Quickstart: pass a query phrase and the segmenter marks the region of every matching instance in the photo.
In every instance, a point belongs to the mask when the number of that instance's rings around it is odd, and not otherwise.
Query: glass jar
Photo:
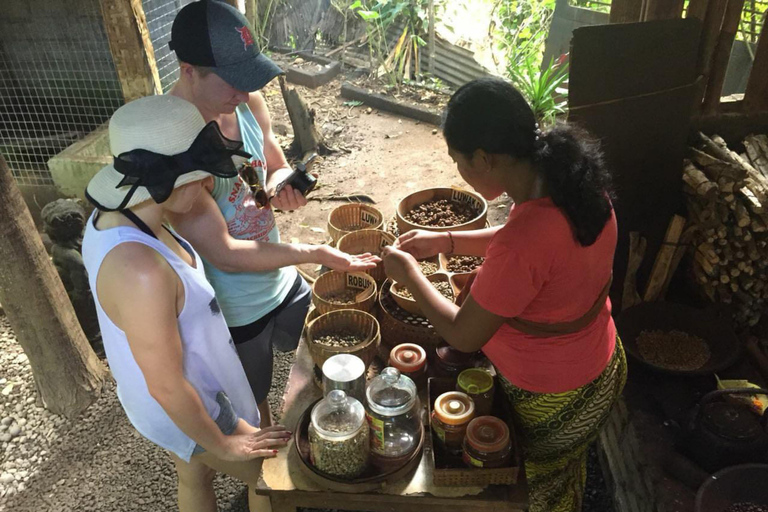
[[[481,416],[472,420],[467,427],[466,435],[463,445],[463,460],[469,467],[488,468],[495,468],[508,467],[512,461],[512,444],[508,426],[498,418],[490,416]]]
[[[464,370],[475,366],[475,361],[477,352],[471,353],[462,352],[452,347],[446,343],[441,343],[436,349],[435,367],[434,372],[435,376],[456,379],[460,373]]]
[[[457,381],[457,390],[465,393],[471,397],[475,404],[475,416],[483,416],[490,415],[493,406],[494,386],[494,379],[490,372],[482,368],[471,368],[463,371],[459,374]]]
[[[391,351],[389,358],[389,365],[397,369],[404,375],[412,379],[419,390],[423,389],[426,385],[427,379],[427,357],[426,352],[421,346],[414,344],[406,343],[395,346]]]
[[[345,392],[340,390],[332,390],[312,408],[309,430],[310,452],[310,461],[320,472],[339,477],[352,479],[362,474],[368,466],[370,454],[370,444],[369,431],[363,406],[358,400],[347,396]]]
[[[431,421],[432,429],[447,451],[460,455],[467,426],[475,415],[475,406],[473,401],[467,394],[456,391],[451,391],[438,396],[434,404]]]
[[[368,422],[370,427],[372,462],[379,467],[396,466],[406,462],[420,444],[423,428],[420,416],[420,404],[415,383],[408,377],[401,374],[396,368],[387,367],[371,382],[366,391],[368,410]]]

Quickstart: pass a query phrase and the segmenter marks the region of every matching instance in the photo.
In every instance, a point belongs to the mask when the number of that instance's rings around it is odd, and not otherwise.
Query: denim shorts
[[[216,401],[220,406],[220,411],[215,421],[215,422],[223,434],[230,435],[235,431],[239,418],[226,394],[222,392],[218,392],[216,397]],[[206,451],[201,445],[197,444],[196,445],[191,455],[196,455]]]

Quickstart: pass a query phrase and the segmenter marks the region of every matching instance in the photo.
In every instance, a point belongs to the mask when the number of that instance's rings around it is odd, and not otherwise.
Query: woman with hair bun
[[[586,478],[586,452],[605,422],[626,381],[626,359],[611,315],[610,288],[617,233],[610,176],[603,164],[600,151],[583,131],[563,123],[542,133],[528,103],[515,88],[501,79],[485,78],[466,83],[450,98],[442,132],[462,178],[488,201],[506,193],[515,201],[505,225],[475,231],[434,233],[418,230],[406,233],[384,252],[384,265],[390,278],[407,286],[424,313],[445,341],[462,352],[482,350],[498,370],[501,385],[512,404],[516,428],[521,438],[530,493],[530,512],[568,512],[581,510]],[[420,273],[417,260],[439,253],[482,256],[485,260],[455,304],[443,298]]]

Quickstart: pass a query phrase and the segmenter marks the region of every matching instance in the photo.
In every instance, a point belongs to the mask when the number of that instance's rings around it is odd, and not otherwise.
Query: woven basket
[[[390,289],[391,296],[400,308],[414,315],[423,315],[422,311],[417,302],[413,298],[409,298],[399,294],[401,286],[399,283],[392,282]],[[440,272],[427,276],[427,279],[431,282],[441,281],[450,283],[453,293],[453,301],[459,295],[454,284],[450,277],[444,273]]]
[[[334,244],[339,241],[340,238],[349,233],[363,229],[382,229],[384,222],[383,214],[375,207],[361,203],[351,203],[342,205],[331,211],[328,218],[327,229],[331,237]]]
[[[484,198],[476,193],[456,188],[441,187],[421,190],[413,193],[402,199],[398,205],[396,212],[396,219],[399,235],[415,229],[440,232],[449,231],[458,231],[480,229],[484,227],[486,223],[488,207]],[[428,201],[446,199],[456,202],[472,204],[477,212],[476,218],[458,225],[441,227],[420,225],[406,220],[404,216],[414,208]]]
[[[377,286],[375,281],[370,275],[360,272],[348,272],[329,271],[318,277],[312,287],[312,301],[317,311],[321,314],[343,309],[352,309],[370,312],[376,304]],[[351,304],[339,304],[326,300],[329,296],[347,291],[348,289],[356,292],[355,302]]]
[[[379,319],[381,327],[382,344],[389,349],[401,343],[412,343],[422,346],[430,354],[443,341],[429,321],[425,318],[408,312],[398,306],[390,292],[391,280],[387,280],[379,289]]]
[[[395,237],[385,231],[370,229],[363,230],[355,231],[343,236],[338,242],[337,248],[341,251],[353,255],[357,254],[370,253],[380,255],[382,248],[391,245],[395,242]],[[378,284],[382,283],[386,278],[383,266],[380,262],[374,269],[365,271],[374,278]]]
[[[314,364],[321,368],[323,364],[329,357],[339,354],[350,354],[361,357],[367,368],[377,353],[381,338],[379,324],[376,318],[370,314],[359,310],[344,309],[320,315],[307,326],[307,345]],[[338,333],[347,333],[347,332],[355,334],[363,339],[363,341],[350,347],[330,347],[315,343],[315,339],[321,336]]]

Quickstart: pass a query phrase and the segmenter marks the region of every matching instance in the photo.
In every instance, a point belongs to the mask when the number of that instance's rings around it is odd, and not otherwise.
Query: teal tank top
[[[244,326],[257,321],[283,302],[297,276],[297,270],[292,266],[264,272],[225,272],[213,267],[208,261],[203,260],[207,278],[214,288],[228,327]],[[247,185],[241,176],[226,179],[215,177],[212,195],[225,219],[230,236],[237,239],[274,243],[281,243],[272,208],[258,209]],[[244,150],[251,154],[259,180],[264,184],[266,179],[266,164],[264,154],[264,139],[262,131],[248,105],[243,103],[237,107],[236,112]]]

